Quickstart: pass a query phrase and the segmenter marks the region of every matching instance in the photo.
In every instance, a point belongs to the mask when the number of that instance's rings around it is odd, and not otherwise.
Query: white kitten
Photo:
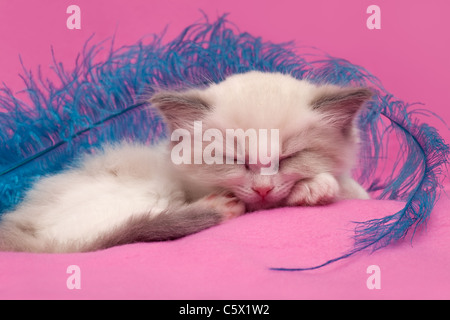
[[[242,148],[247,162],[240,164],[173,164],[170,155],[176,141],[168,141],[156,146],[148,146],[127,142],[105,147],[103,151],[84,157],[78,165],[59,174],[41,179],[28,193],[25,199],[15,210],[4,215],[0,227],[0,250],[48,252],[66,252],[95,250],[126,243],[175,239],[210,227],[248,211],[283,206],[312,205],[324,204],[346,198],[368,198],[368,193],[349,175],[357,151],[358,137],[353,121],[363,104],[372,96],[371,91],[365,88],[344,88],[328,85],[319,86],[278,73],[251,72],[231,76],[221,83],[211,85],[204,89],[193,89],[180,92],[160,91],[149,101],[161,111],[171,131],[182,129],[193,134],[194,121],[202,121],[204,131],[214,128],[225,135],[226,129],[277,129],[279,133],[278,149],[279,161],[276,175],[260,175],[262,163],[252,147],[238,142],[233,151]],[[208,144],[202,141],[203,150]],[[259,160],[250,164],[252,158]]]

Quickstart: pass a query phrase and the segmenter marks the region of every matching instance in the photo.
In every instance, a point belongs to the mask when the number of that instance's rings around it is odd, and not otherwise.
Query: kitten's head
[[[231,191],[247,204],[248,209],[252,210],[280,206],[289,194],[296,182],[326,172],[337,176],[350,172],[357,149],[358,136],[354,121],[363,104],[373,95],[368,88],[339,87],[331,85],[315,85],[305,80],[298,80],[290,76],[277,73],[252,72],[231,76],[219,84],[214,84],[204,89],[197,89],[180,92],[170,91],[162,91],[155,94],[150,101],[159,109],[169,125],[172,134],[173,155],[179,156],[191,146],[190,155],[183,154],[186,161],[178,166],[184,173],[194,177],[199,182],[207,186],[223,188]],[[227,133],[233,138],[232,132],[237,136],[241,133],[244,139],[232,139],[234,143],[227,144]]]

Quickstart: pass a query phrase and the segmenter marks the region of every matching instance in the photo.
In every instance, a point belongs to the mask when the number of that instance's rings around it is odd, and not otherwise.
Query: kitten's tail
[[[181,208],[171,209],[154,217],[147,215],[142,215],[131,217],[127,223],[100,237],[84,251],[91,251],[103,249],[119,245],[140,242],[148,242],[174,240],[203,230],[219,224],[224,220],[223,216],[211,209],[207,210],[194,203]]]
[[[195,202],[181,207],[171,208],[155,216],[148,214],[144,214],[133,216],[126,223],[119,226],[111,231],[99,236],[96,240],[87,242],[81,240],[68,243],[59,243],[56,239],[52,240],[48,239],[40,239],[33,228],[24,224],[18,224],[13,221],[5,220],[0,223],[0,251],[16,251],[57,253],[80,252],[94,251],[131,243],[173,240],[195,233],[219,224],[226,219],[223,215],[201,202]]]

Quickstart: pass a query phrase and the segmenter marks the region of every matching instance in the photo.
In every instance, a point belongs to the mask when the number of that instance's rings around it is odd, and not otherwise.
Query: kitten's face
[[[186,134],[190,133],[192,148],[196,137],[203,151],[207,150],[206,155],[213,155],[216,159],[223,158],[223,164],[210,164],[197,160],[200,164],[181,164],[180,169],[205,185],[227,189],[246,203],[249,210],[255,210],[281,206],[289,195],[297,182],[325,172],[338,176],[351,168],[356,150],[357,136],[353,123],[354,118],[361,106],[372,95],[369,90],[361,88],[340,88],[332,86],[316,86],[306,81],[300,81],[286,75],[270,73],[251,72],[232,76],[221,83],[211,86],[204,90],[192,90],[185,92],[162,92],[155,95],[151,101],[158,106],[169,123],[172,130],[183,129]],[[257,134],[252,144],[249,138],[237,142],[227,149],[226,138],[228,131],[241,129],[245,132]],[[193,121],[201,121],[203,132],[213,132],[216,138],[220,133],[225,140],[219,143],[214,139],[206,139],[198,133],[194,135]],[[271,174],[262,174],[262,169],[272,168]],[[218,143],[211,154],[211,144],[213,140]],[[194,162],[195,156],[193,151],[190,159]],[[267,156],[272,155],[271,161],[267,163]],[[270,140],[277,133],[278,139]],[[238,159],[244,160],[243,163],[236,163]]]

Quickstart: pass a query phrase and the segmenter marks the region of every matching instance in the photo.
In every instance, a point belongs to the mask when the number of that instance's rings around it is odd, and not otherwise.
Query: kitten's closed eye
[[[230,156],[225,154],[223,155],[224,163],[228,164],[239,165],[247,165],[248,163],[248,159],[243,157],[235,156]]]
[[[301,156],[306,154],[312,151],[312,149],[306,148],[301,150],[289,153],[290,154],[284,154],[280,156],[279,161],[280,166],[284,163],[286,163],[297,160]]]
[[[291,159],[295,158],[301,151],[299,151],[285,155],[281,155],[279,159],[280,162]]]

